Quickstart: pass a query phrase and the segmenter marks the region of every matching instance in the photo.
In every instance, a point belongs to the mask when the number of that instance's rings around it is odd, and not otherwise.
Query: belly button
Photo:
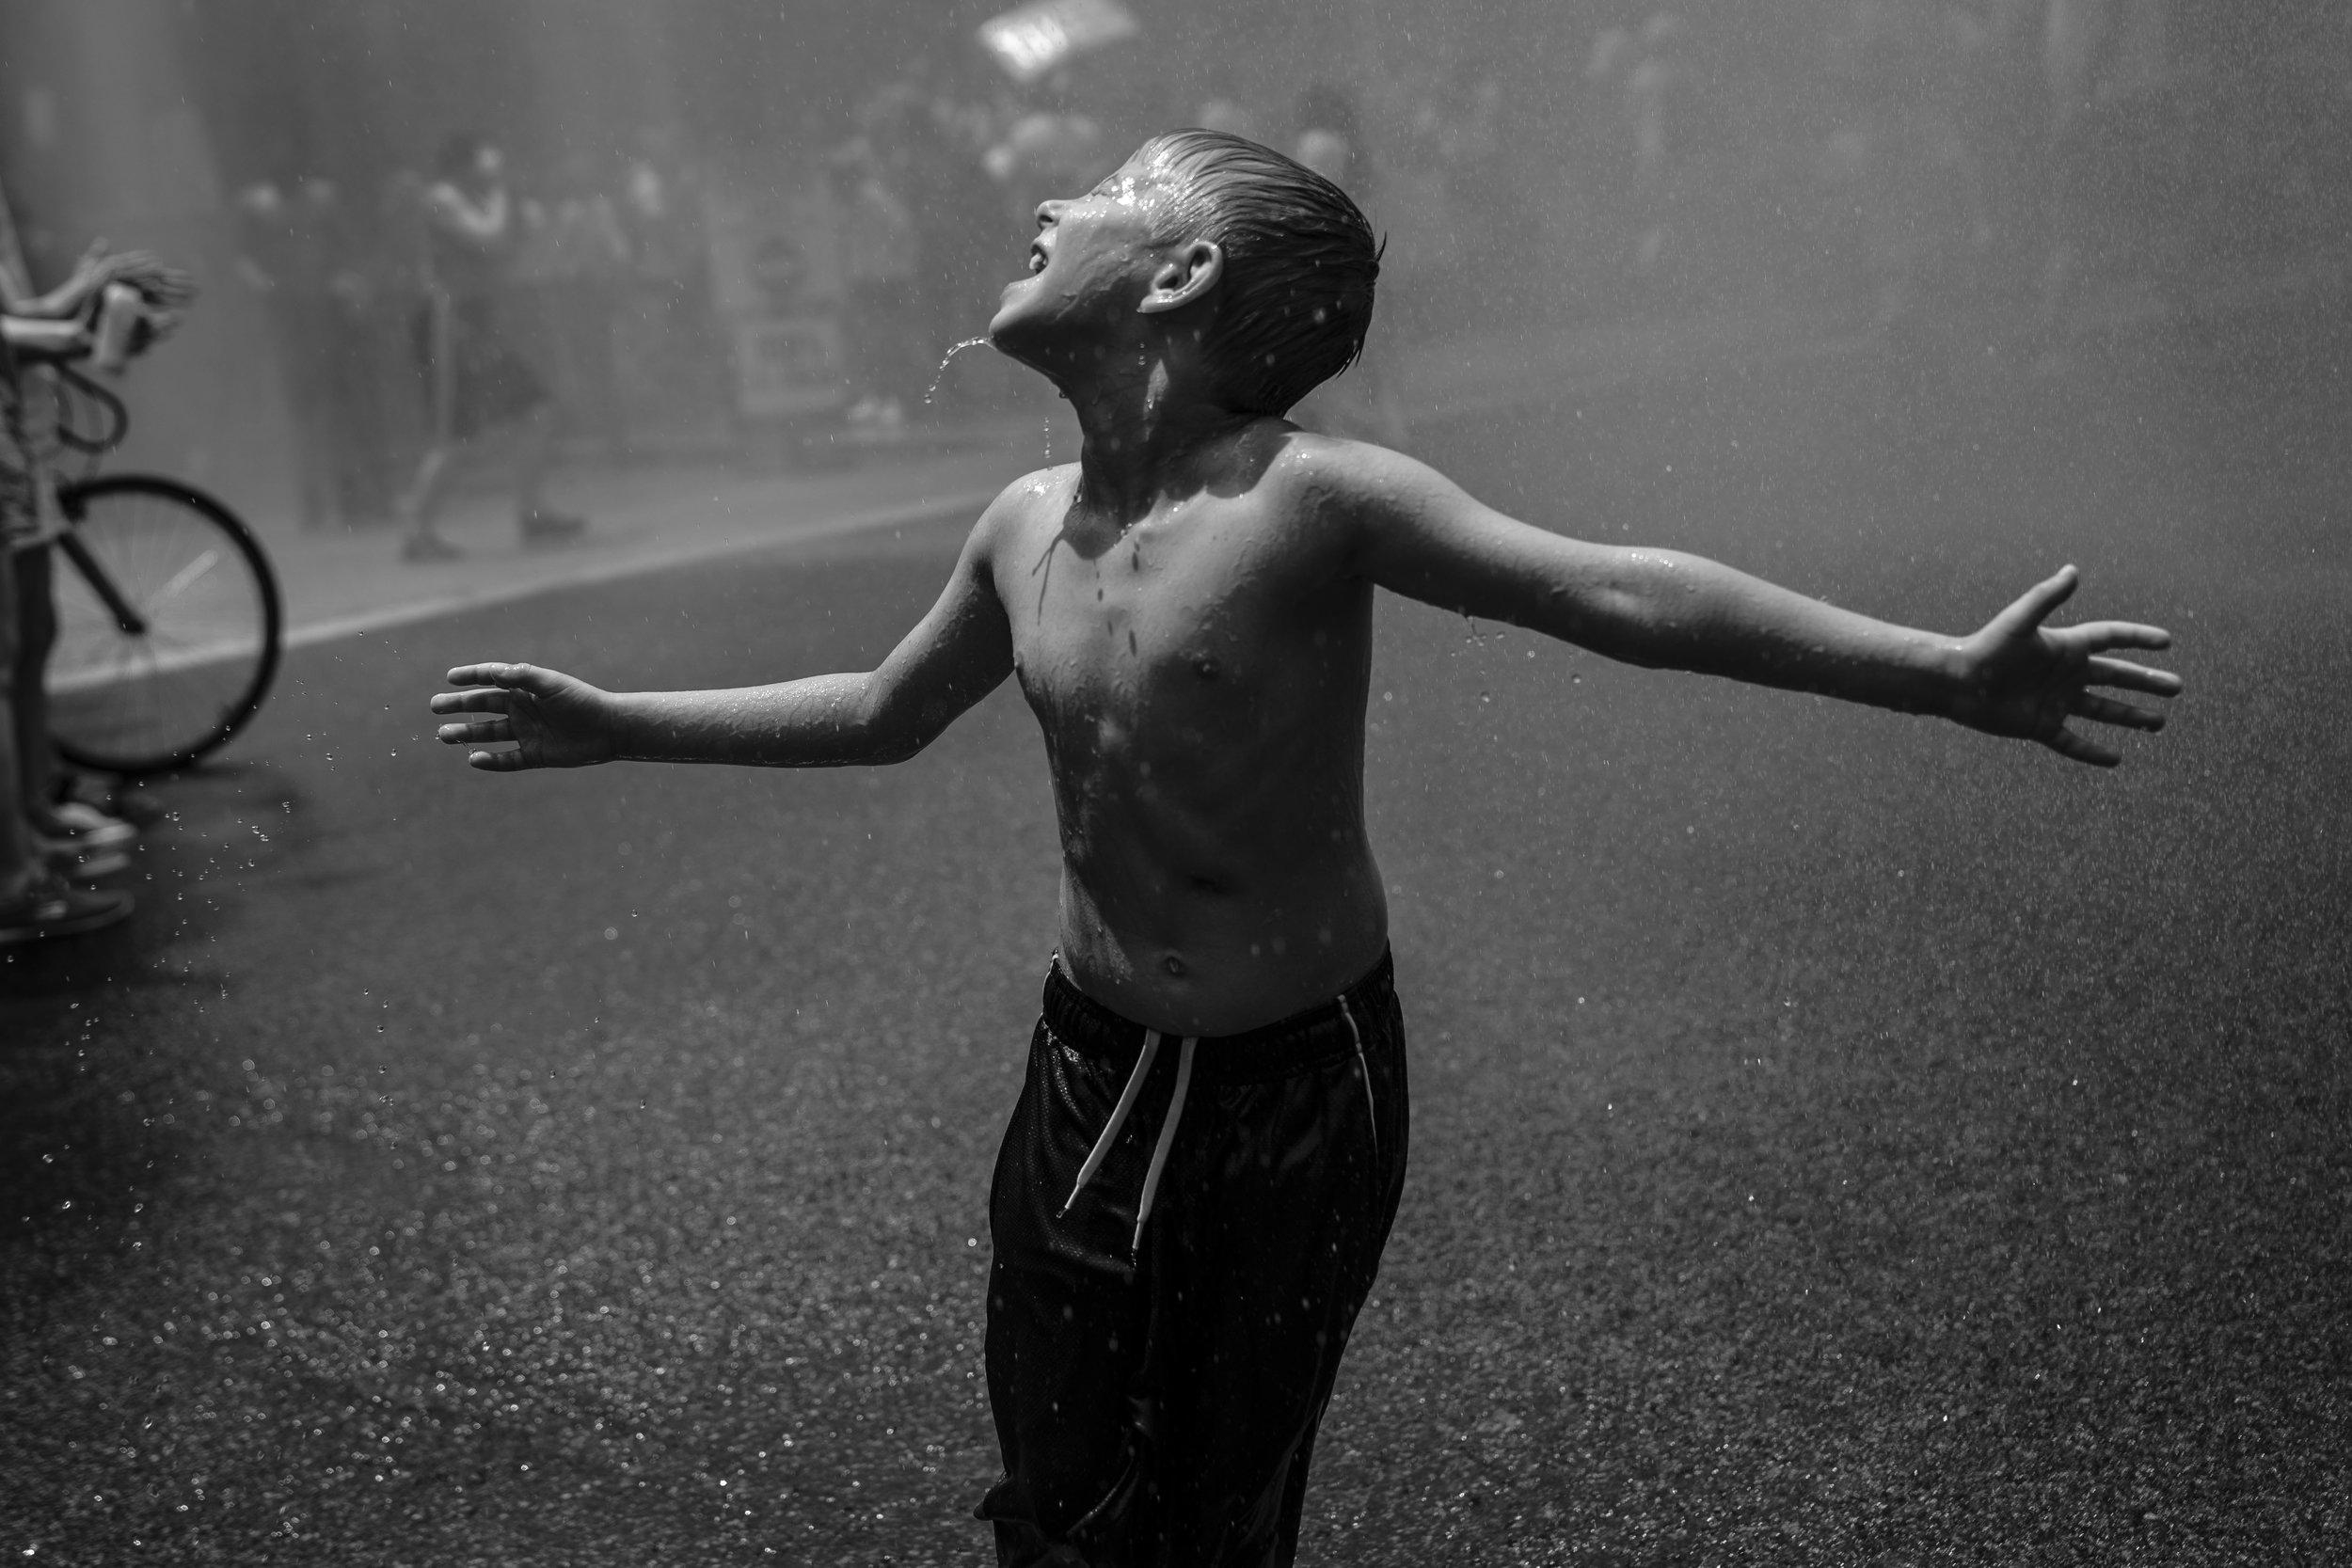
[[[1163,958],[1163,968],[1171,976],[1182,977],[1186,972],[1186,967],[1182,959],[1178,957],[1171,955]]]

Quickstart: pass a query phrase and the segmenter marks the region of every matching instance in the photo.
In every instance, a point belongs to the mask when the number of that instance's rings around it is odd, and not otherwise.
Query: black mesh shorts
[[[1024,1087],[994,1171],[986,1366],[1005,1473],[976,1512],[993,1524],[1002,1564],[1281,1565],[1293,1561],[1312,1444],[1352,1323],[1370,1289],[1401,1194],[1409,1125],[1401,1016],[1386,955],[1371,973],[1334,1001],[1243,1036],[1193,1040],[1166,1037],[1119,1018],[1050,972]]]

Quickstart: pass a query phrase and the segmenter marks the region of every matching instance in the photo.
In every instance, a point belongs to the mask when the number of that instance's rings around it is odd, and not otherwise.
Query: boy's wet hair
[[[1240,411],[1279,417],[1319,384],[1342,372],[1360,356],[1371,320],[1381,249],[1364,214],[1338,185],[1288,157],[1235,135],[1188,128],[1153,137],[1139,150],[1136,159],[1172,191],[1163,243],[1206,238],[1222,247],[1226,270],[1213,295],[1214,314],[1202,346],[1209,359],[1225,367],[1219,390]]]

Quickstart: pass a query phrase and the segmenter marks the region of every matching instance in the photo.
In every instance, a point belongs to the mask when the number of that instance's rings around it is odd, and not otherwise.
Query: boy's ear
[[[1155,270],[1149,289],[1136,309],[1145,314],[1175,310],[1205,295],[1221,277],[1224,262],[1222,247],[1215,242],[1202,239],[1193,241]]]

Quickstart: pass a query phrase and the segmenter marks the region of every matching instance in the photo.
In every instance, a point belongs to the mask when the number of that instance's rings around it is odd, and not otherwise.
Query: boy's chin
[[[1000,309],[989,325],[987,338],[994,349],[1018,362],[1042,372],[1052,356],[1044,343],[1051,332],[1041,331],[1039,324],[1025,320],[1016,307],[1009,306]]]

